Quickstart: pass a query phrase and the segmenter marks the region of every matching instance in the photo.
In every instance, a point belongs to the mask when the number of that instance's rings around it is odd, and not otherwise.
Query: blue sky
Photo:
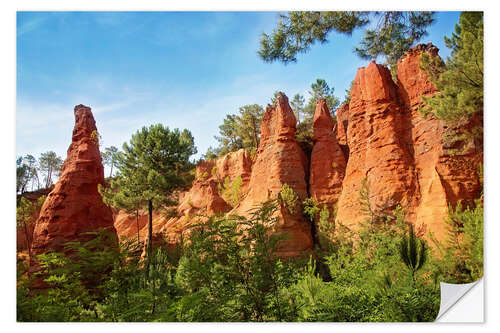
[[[318,78],[324,78],[342,101],[346,89],[355,75],[357,68],[367,65],[368,61],[357,58],[352,51],[362,35],[361,29],[350,37],[331,33],[328,44],[314,45],[308,53],[299,55],[297,63],[285,65],[278,63],[264,63],[257,55],[261,33],[272,31],[278,16],[277,12],[197,12],[193,13],[171,12],[93,12],[17,12],[17,89],[16,144],[17,155],[33,154],[36,158],[43,152],[50,150],[65,158],[74,123],[73,106],[84,103],[92,108],[104,146],[121,146],[141,127],[160,122],[172,128],[187,128],[193,133],[198,150],[197,158],[217,142],[213,137],[226,114],[237,112],[239,107],[248,104],[267,104],[276,89],[291,96],[299,92],[307,97],[310,84]],[[444,47],[443,36],[451,34],[459,16],[459,12],[439,12],[429,34],[421,42],[431,42],[440,48],[440,55],[445,58],[450,52]]]

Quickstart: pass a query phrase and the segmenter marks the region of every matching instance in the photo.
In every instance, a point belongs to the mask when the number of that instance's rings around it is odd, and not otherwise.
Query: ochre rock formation
[[[63,251],[65,242],[76,241],[86,241],[93,237],[83,233],[95,231],[102,228],[116,234],[111,209],[103,203],[102,198],[98,190],[98,184],[104,184],[104,172],[98,145],[96,125],[90,108],[79,104],[74,110],[75,122],[71,144],[68,150],[66,159],[63,165],[60,177],[54,188],[47,197],[42,207],[34,229],[32,249],[35,255],[51,250],[58,251]]]
[[[404,208],[408,220],[420,227],[424,225],[440,241],[446,236],[446,218],[448,214],[448,205],[455,205],[459,200],[469,203],[479,196],[482,187],[478,175],[478,168],[483,159],[482,144],[471,140],[461,140],[450,145],[442,139],[449,133],[458,137],[475,126],[482,126],[482,118],[476,117],[462,124],[449,125],[433,117],[425,118],[418,111],[423,104],[422,97],[438,93],[426,73],[419,66],[421,53],[426,52],[432,57],[438,56],[438,49],[431,44],[421,44],[408,51],[398,62],[396,84],[386,68],[373,62],[366,67],[359,69],[352,87],[350,103],[342,105],[337,112],[338,128],[337,137],[342,149],[349,156],[338,207],[336,220],[355,229],[366,216],[360,209],[359,196],[361,181],[366,178],[369,186],[371,207],[375,212],[388,213],[398,204]]]
[[[438,93],[426,74],[419,66],[421,53],[426,52],[433,57],[438,56],[438,49],[430,44],[417,46],[406,53],[398,62],[396,82],[387,68],[372,62],[367,66],[358,70],[350,92],[351,99],[336,110],[336,122],[332,118],[324,100],[318,100],[313,121],[314,131],[313,144],[310,161],[295,139],[296,119],[284,94],[279,94],[276,105],[267,107],[262,120],[260,143],[254,158],[244,149],[213,160],[199,162],[195,180],[191,189],[180,194],[175,217],[167,217],[158,212],[153,215],[154,235],[163,235],[170,245],[186,234],[187,228],[197,215],[220,213],[227,213],[248,216],[250,210],[268,200],[278,198],[284,184],[290,185],[301,201],[311,196],[332,210],[336,208],[335,221],[355,230],[367,217],[360,202],[360,191],[364,180],[368,184],[370,208],[376,213],[391,213],[399,204],[404,208],[407,220],[415,224],[419,230],[431,231],[439,241],[445,237],[448,205],[455,205],[459,200],[469,204],[480,195],[482,187],[477,170],[483,158],[482,142],[462,138],[448,143],[446,138],[448,134],[460,138],[474,127],[482,125],[482,117],[478,116],[463,123],[448,124],[432,117],[424,118],[419,112],[423,97]],[[292,214],[283,203],[276,214],[275,232],[289,235],[277,254],[283,257],[298,256],[313,248],[312,226],[304,219],[301,206]],[[134,237],[137,231],[133,215],[126,224],[121,211],[115,221],[119,234]],[[224,185],[232,183],[237,177],[241,177],[240,201],[235,203],[223,193]],[[141,240],[147,235],[145,215],[140,222]]]
[[[453,147],[449,147],[443,139],[448,133],[458,136],[475,125],[481,125],[481,119],[474,118],[465,124],[455,124],[453,128],[449,128],[447,124],[433,117],[426,119],[420,115],[418,109],[423,105],[422,97],[438,93],[425,71],[421,70],[419,65],[421,53],[427,52],[432,58],[438,56],[438,49],[431,44],[420,44],[406,53],[398,62],[397,76],[399,96],[406,115],[410,118],[410,124],[407,130],[408,136],[408,143],[412,148],[414,163],[414,168],[417,174],[418,184],[417,200],[416,204],[408,209],[410,219],[417,224],[425,224],[435,235],[437,239],[443,239],[446,234],[446,225],[444,221],[448,213],[448,205],[454,205],[461,199],[467,204],[472,203],[473,199],[478,197],[482,187],[477,172],[483,157],[481,144],[477,145],[473,142],[456,142]]]
[[[251,176],[253,162],[249,151],[245,149],[241,149],[237,151],[229,153],[215,160],[215,164],[217,172],[214,176],[220,182],[224,182],[228,176],[231,183],[238,177],[242,178],[241,193],[242,196],[246,195]]]
[[[280,93],[277,98],[277,102],[275,106],[268,105],[262,119],[260,143],[256,153],[256,158],[253,164],[248,193],[242,201],[231,213],[246,216],[250,210],[268,200],[277,198],[284,184],[290,186],[298,196],[301,202],[308,196],[306,179],[308,172],[308,159],[295,139],[296,119],[285,95]],[[275,227],[276,234],[287,234],[287,239],[282,241],[278,254],[283,257],[298,256],[313,247],[310,224],[304,219],[301,208],[297,206],[297,211],[292,214],[283,206],[277,212],[278,221]]]
[[[336,126],[326,103],[325,99],[318,99],[313,120],[314,134],[313,138],[314,144],[311,155],[309,185],[310,196],[319,202],[328,204],[330,211],[337,203],[341,190],[346,167],[346,160],[343,152],[337,141]]]
[[[120,241],[127,239],[137,239],[137,235],[141,230],[147,226],[148,220],[148,215],[147,211],[139,210],[136,216],[136,212],[127,212],[122,210],[118,210],[114,216],[114,226],[117,232],[118,237]],[[156,213],[152,215],[154,220],[157,214]],[[145,240],[141,237],[140,237],[139,241]]]
[[[362,182],[366,179],[370,192],[370,204],[373,210],[388,212],[394,209],[399,204],[407,206],[412,204],[416,187],[416,178],[411,168],[412,160],[409,148],[404,140],[407,118],[403,115],[403,111],[398,103],[397,88],[393,82],[389,70],[385,67],[372,62],[367,66],[358,70],[351,91],[351,97],[347,119],[347,138],[349,154],[346,170],[338,205],[336,220],[349,227],[355,229],[359,224],[365,218],[359,198]]]

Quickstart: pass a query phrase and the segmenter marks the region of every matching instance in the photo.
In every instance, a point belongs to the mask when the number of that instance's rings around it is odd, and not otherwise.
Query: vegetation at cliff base
[[[95,238],[87,243],[69,243],[67,249],[76,255],[49,252],[37,257],[41,269],[33,276],[27,275],[23,260],[18,262],[17,305],[17,321],[388,321],[433,321],[437,315],[440,300],[439,281],[470,282],[482,276],[482,210],[457,208],[451,212],[449,222],[453,227],[447,242],[439,245],[439,256],[406,221],[404,212],[399,206],[392,214],[378,215],[373,220],[369,215],[356,232],[340,224],[325,224],[320,229],[329,245],[298,258],[281,259],[275,253],[287,236],[271,232],[278,219],[274,215],[280,204],[276,198],[257,207],[246,217],[230,215],[194,216],[189,238],[166,248],[155,248],[147,262],[141,259],[136,242],[122,242],[120,250],[107,246],[110,235],[103,231],[95,233]],[[323,223],[334,220],[313,200],[307,200],[307,213],[319,216]],[[46,285],[45,289],[32,288],[42,280]]]

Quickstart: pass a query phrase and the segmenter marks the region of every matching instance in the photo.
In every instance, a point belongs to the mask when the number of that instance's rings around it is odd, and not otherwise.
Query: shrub
[[[241,176],[238,176],[231,181],[228,175],[224,181],[224,185],[218,184],[219,193],[224,199],[224,200],[234,207],[241,201],[241,190],[242,180]]]
[[[451,283],[467,283],[475,281],[483,276],[483,207],[478,199],[475,208],[463,207],[461,202],[458,203],[455,208],[449,206],[449,216],[446,221],[448,226],[448,233],[445,242],[441,243],[437,242],[434,236],[431,233],[431,238],[435,245],[437,251],[442,259],[435,259],[434,265],[441,276],[441,280]]]
[[[285,205],[288,210],[291,214],[295,214],[297,210],[298,202],[299,198],[297,194],[295,192],[288,184],[284,183],[281,190],[279,195],[282,201]]]

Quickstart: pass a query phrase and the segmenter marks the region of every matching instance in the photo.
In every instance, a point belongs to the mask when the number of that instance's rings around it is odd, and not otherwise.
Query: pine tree
[[[153,209],[174,203],[171,196],[175,190],[188,185],[191,179],[189,172],[193,166],[189,159],[197,151],[194,145],[194,138],[188,130],[179,131],[178,129],[171,130],[161,124],[144,127],[133,135],[129,143],[123,143],[123,153],[117,155],[118,176],[111,183],[126,195],[130,195],[133,201],[140,197],[147,204],[148,210],[148,242],[147,247],[148,259],[152,253],[152,215]]]
[[[243,148],[248,149],[257,148],[259,144],[260,138],[260,127],[262,118],[264,111],[260,105],[256,104],[246,105],[238,109],[240,114],[236,117],[238,124],[238,134],[241,138]]]
[[[446,46],[451,49],[451,55],[447,60],[445,65],[438,57],[431,58],[428,54],[423,54],[421,58],[421,67],[429,73],[431,80],[440,92],[430,97],[423,97],[425,105],[420,111],[424,116],[432,113],[439,119],[450,121],[456,121],[469,118],[477,114],[482,114],[483,108],[484,79],[483,52],[483,12],[462,12],[459,21],[451,38],[445,37]]]
[[[239,149],[243,148],[243,143],[238,133],[238,120],[237,115],[231,114],[225,116],[225,118],[222,125],[219,126],[219,130],[220,136],[215,136],[215,138],[219,143],[220,146],[219,153],[221,155],[227,154],[228,152],[235,151]]]
[[[339,100],[334,96],[334,87],[330,88],[328,84],[324,79],[318,78],[315,82],[311,84],[311,90],[307,92],[309,93],[310,97],[306,106],[304,109],[304,121],[312,123],[316,107],[316,103],[318,99],[323,98],[326,100],[328,107],[331,112],[333,117],[335,116],[333,112],[337,108],[339,104]]]
[[[122,179],[119,179],[116,181],[112,181],[109,187],[105,187],[99,184],[99,191],[103,198],[104,203],[110,206],[124,211],[129,214],[134,214],[136,219],[137,239],[137,245],[140,245],[140,238],[139,215],[140,211],[146,207],[147,201],[142,197],[141,193],[137,187],[127,186],[120,187],[120,184],[126,180]]]
[[[62,158],[58,156],[55,152],[51,151],[45,152],[47,153],[42,153],[39,159],[40,170],[45,173],[45,188],[50,187],[53,183],[53,176],[55,175],[57,176],[61,170],[63,162]]]
[[[219,130],[220,136],[215,136],[220,145],[215,151],[219,156],[244,148],[251,151],[257,148],[260,140],[260,127],[262,118],[264,111],[261,105],[254,104],[239,107],[239,115],[232,114],[226,115],[223,124],[219,126]]]
[[[301,114],[303,114],[305,105],[305,99],[302,95],[298,94],[295,94],[291,102],[290,101],[290,105],[297,119],[298,124],[300,124]]]
[[[118,148],[114,146],[109,146],[111,147],[106,147],[104,152],[101,152],[101,155],[103,162],[104,165],[110,166],[110,176],[108,177],[112,177],[113,173],[113,167],[116,166],[116,157],[118,152]]]
[[[281,15],[277,25],[270,36],[263,32],[260,47],[258,54],[265,62],[272,62],[277,60],[286,64],[297,61],[297,54],[307,52],[315,42],[326,43],[328,34],[333,31],[349,35],[356,29],[370,24],[370,27],[365,30],[365,34],[354,51],[360,57],[366,59],[375,59],[380,56],[385,57],[386,63],[393,64],[416,42],[426,35],[426,30],[434,21],[434,12],[405,12],[397,11],[379,12],[332,11],[328,12],[290,12],[285,15]]]

